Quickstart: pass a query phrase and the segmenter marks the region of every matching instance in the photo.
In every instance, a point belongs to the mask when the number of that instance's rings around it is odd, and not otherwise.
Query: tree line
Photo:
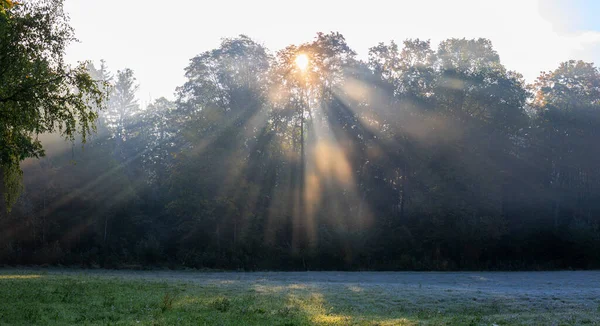
[[[599,268],[600,264],[600,154],[600,71],[591,62],[567,61],[528,84],[519,73],[505,69],[489,39],[446,39],[434,48],[430,42],[417,39],[377,44],[369,50],[368,59],[361,60],[340,33],[318,33],[312,41],[272,52],[245,35],[223,39],[219,47],[193,57],[185,70],[185,83],[176,89],[175,101],[161,98],[142,108],[136,99],[137,83],[132,69],[111,72],[106,63],[85,66],[98,92],[106,90],[108,97],[96,123],[96,133],[88,134],[84,148],[52,134],[41,135],[47,157],[23,161],[23,189],[8,213],[0,219],[0,264],[53,264],[116,267],[135,265],[256,270],[415,270]],[[298,55],[308,59],[306,66],[298,64]]]

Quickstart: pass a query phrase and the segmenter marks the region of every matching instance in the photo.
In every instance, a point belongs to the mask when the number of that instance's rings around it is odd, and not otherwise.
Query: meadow
[[[52,270],[0,270],[0,324],[5,325],[225,325],[583,325],[600,325],[600,272],[462,273],[375,273],[364,272],[232,273],[203,273],[191,271],[116,271]]]

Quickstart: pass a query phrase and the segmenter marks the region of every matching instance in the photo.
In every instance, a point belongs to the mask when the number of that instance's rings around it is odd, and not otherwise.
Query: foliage
[[[64,63],[65,47],[74,40],[73,31],[63,10],[61,0],[21,2],[3,1],[1,5],[0,26],[0,98],[0,168],[8,186],[2,191],[9,209],[20,187],[13,185],[20,175],[19,162],[29,157],[39,157],[44,155],[43,147],[38,138],[39,134],[56,132],[73,141],[78,133],[84,142],[94,127],[93,123],[98,115],[92,106],[101,107],[104,95],[96,81],[91,78],[83,63],[73,68]]]

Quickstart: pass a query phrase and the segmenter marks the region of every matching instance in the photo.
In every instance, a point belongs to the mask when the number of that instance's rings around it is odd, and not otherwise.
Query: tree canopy
[[[105,80],[110,85],[106,110],[99,114],[98,133],[91,136],[84,152],[55,150],[42,160],[25,160],[25,188],[10,216],[0,221],[0,260],[12,263],[56,263],[111,267],[134,264],[243,269],[341,269],[412,270],[596,268],[600,265],[600,183],[598,137],[600,122],[600,71],[590,62],[568,61],[529,84],[520,74],[505,67],[489,39],[447,39],[434,46],[430,41],[417,39],[375,44],[362,61],[340,33],[318,33],[311,42],[292,44],[274,53],[246,35],[223,39],[218,47],[192,57],[184,71],[185,82],[175,91],[175,101],[161,98],[144,107],[137,102],[135,73],[127,67],[111,74],[103,61],[99,69],[90,63],[81,72],[90,88],[79,104],[89,96],[101,96],[92,80]],[[74,97],[87,88],[78,84],[70,88]],[[36,128],[23,133],[35,145]],[[39,132],[57,130],[40,126]]]

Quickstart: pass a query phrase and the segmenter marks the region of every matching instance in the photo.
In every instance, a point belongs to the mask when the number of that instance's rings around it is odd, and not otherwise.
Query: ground
[[[449,273],[427,272],[329,272],[202,273],[193,271],[130,271],[31,269],[0,269],[0,324],[17,325],[111,324],[134,325],[409,325],[600,325],[600,272],[471,272]]]

